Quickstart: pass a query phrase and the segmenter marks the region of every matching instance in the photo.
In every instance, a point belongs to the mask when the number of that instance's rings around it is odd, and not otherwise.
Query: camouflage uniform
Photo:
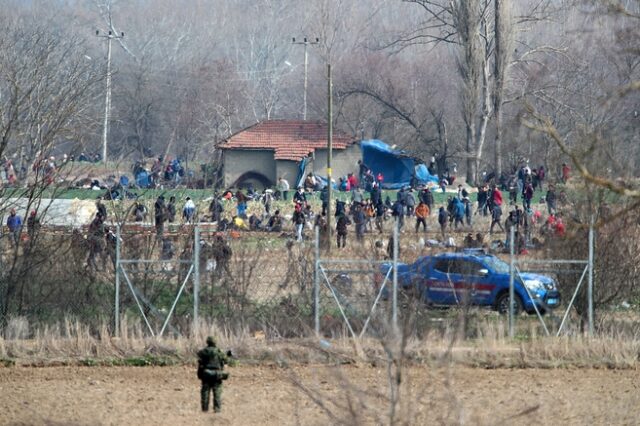
[[[221,402],[222,384],[228,377],[228,373],[223,373],[224,365],[229,363],[230,352],[224,353],[216,347],[215,340],[211,337],[207,337],[207,346],[198,352],[198,377],[201,381],[202,385],[201,390],[201,407],[203,411],[208,411],[210,390],[213,390],[214,412],[221,412]]]

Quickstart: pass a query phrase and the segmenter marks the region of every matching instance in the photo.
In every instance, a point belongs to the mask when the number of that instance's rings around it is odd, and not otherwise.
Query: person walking
[[[348,231],[348,227],[351,223],[351,222],[346,214],[342,214],[337,218],[336,228],[337,244],[338,248],[342,247],[342,248],[346,247],[346,240]]]
[[[440,226],[442,238],[444,239],[445,237],[445,233],[447,225],[449,221],[449,215],[447,211],[444,206],[439,207],[438,218],[438,222]]]
[[[426,218],[429,216],[429,210],[428,205],[421,201],[415,210],[416,222],[416,232],[419,232],[420,226],[422,224],[424,232],[428,231],[427,230]]]
[[[473,205],[469,198],[470,197],[464,197],[463,200],[465,212],[466,222],[468,227],[472,227],[473,209]]]
[[[353,216],[355,224],[356,236],[357,241],[361,243],[364,241],[364,237],[366,221],[366,217],[363,209],[360,204],[354,204],[354,211]]]
[[[303,231],[306,220],[304,213],[302,210],[302,206],[299,202],[295,206],[293,215],[292,220],[295,226],[296,232],[296,239],[299,243],[303,241]]]
[[[197,352],[198,360],[197,378],[201,380],[201,405],[202,411],[207,412],[209,408],[210,394],[213,390],[213,398],[214,412],[221,412],[222,399],[221,398],[223,381],[228,379],[229,374],[223,371],[225,365],[229,364],[230,359],[233,356],[230,350],[224,353],[216,346],[215,338],[209,336],[206,340],[206,347]]]
[[[164,228],[164,223],[166,219],[166,209],[164,196],[160,195],[157,199],[154,205],[155,221],[155,225],[157,237],[159,240],[163,236]]]
[[[166,211],[167,221],[172,224],[175,220],[176,212],[176,205],[175,207],[176,201],[175,196],[171,196],[169,202],[166,206]]]
[[[494,205],[494,206],[491,212],[492,216],[492,219],[490,227],[490,235],[491,233],[492,235],[494,226],[497,224],[500,229],[500,230],[504,232],[504,228],[503,228],[501,223],[500,222],[502,214],[502,210],[500,205]]]
[[[290,186],[287,180],[282,176],[278,179],[277,189],[280,193],[282,195],[282,199],[286,201],[288,197],[288,192],[290,188]]]
[[[553,184],[549,184],[545,198],[545,200],[547,205],[548,211],[549,216],[554,215],[556,211],[556,198],[555,187]]]
[[[534,191],[533,184],[529,181],[525,184],[524,193],[523,191],[524,205],[524,209],[526,210],[531,208],[531,202],[533,197]]]
[[[185,204],[183,208],[183,218],[186,223],[193,223],[196,215],[196,206],[192,199],[188,197],[187,196]]]
[[[18,246],[21,230],[23,225],[21,216],[17,215],[16,210],[11,208],[10,214],[7,220],[6,224],[8,228],[10,234],[10,238],[14,247]]]

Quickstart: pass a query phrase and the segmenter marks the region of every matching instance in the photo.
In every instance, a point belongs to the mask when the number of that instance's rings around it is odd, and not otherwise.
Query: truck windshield
[[[489,268],[496,273],[505,274],[509,273],[509,265],[505,262],[498,258],[493,256],[488,256],[483,259]]]

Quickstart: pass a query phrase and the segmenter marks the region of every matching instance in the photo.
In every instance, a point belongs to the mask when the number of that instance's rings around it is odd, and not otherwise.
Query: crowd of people
[[[514,242],[517,252],[521,253],[541,243],[534,231],[536,227],[544,237],[562,237],[566,233],[562,216],[557,210],[558,196],[554,183],[546,183],[545,168],[530,169],[526,163],[521,165],[505,178],[483,184],[472,190],[459,183],[442,205],[436,205],[435,194],[440,186],[404,187],[394,193],[382,191],[383,175],[374,173],[360,161],[359,177],[352,174],[339,179],[333,212],[329,210],[327,185],[312,174],[307,175],[304,184],[292,191],[284,176],[279,178],[275,189],[268,188],[261,192],[250,189],[215,193],[206,211],[199,212],[196,203],[188,196],[179,207],[175,196],[170,196],[168,202],[162,194],[155,201],[153,207],[153,221],[158,240],[162,242],[163,256],[170,256],[173,250],[165,235],[165,225],[179,222],[179,211],[182,223],[212,222],[216,224],[218,231],[236,230],[287,233],[300,242],[311,236],[311,230],[318,227],[321,235],[328,234],[327,215],[332,214],[337,248],[346,248],[349,231],[353,226],[356,242],[364,241],[366,232],[381,234],[392,229],[387,223],[397,224],[399,231],[423,234],[433,230],[439,244],[456,245],[452,231],[466,233],[462,245],[469,247],[485,247],[498,243],[497,247],[509,247],[512,228],[515,236]],[[116,239],[114,232],[105,225],[107,210],[100,196],[96,204],[96,214],[88,228],[89,255],[86,264],[97,269],[95,260],[106,247],[110,257],[114,258]],[[24,220],[13,209],[5,222],[11,242],[16,247],[21,234]],[[149,214],[144,203],[138,200],[131,205],[129,219],[133,222],[147,222]],[[26,223],[29,236],[39,228],[40,222],[36,211],[32,211]],[[533,200],[535,192],[542,192],[541,202],[546,203],[546,217]],[[560,180],[566,183],[569,178],[569,168],[564,164]],[[505,238],[494,239],[495,232],[500,232]],[[248,212],[249,201],[253,201],[252,214]],[[320,206],[310,201],[319,197]],[[476,193],[476,200],[472,201],[472,193]],[[508,195],[507,200],[502,196],[505,191]],[[277,200],[279,208],[273,208]],[[47,167],[43,160],[41,167]],[[489,241],[484,241],[488,233]]]
[[[437,206],[434,195],[440,186],[406,187],[383,197],[381,173],[375,176],[367,166],[360,162],[359,179],[354,173],[338,179],[334,212],[328,210],[328,189],[319,178],[310,173],[306,177],[302,185],[292,191],[287,179],[280,177],[274,190],[269,188],[260,193],[250,189],[246,191],[227,191],[214,197],[208,209],[208,220],[218,223],[218,230],[234,229],[252,231],[282,232],[289,220],[296,240],[301,242],[314,227],[319,227],[321,234],[326,232],[328,213],[334,217],[336,243],[339,248],[346,247],[349,229],[353,228],[356,241],[363,241],[366,233],[384,233],[388,223],[397,222],[400,232],[406,232],[409,225],[419,234],[433,230],[438,233],[442,242],[452,240],[449,231],[476,231],[476,238],[469,232],[463,243],[469,246],[483,246],[492,242],[483,242],[486,233],[492,241],[497,231],[507,236],[500,240],[503,247],[509,245],[510,229],[515,230],[517,248],[520,252],[541,242],[532,234],[535,226],[546,236],[563,236],[565,231],[563,220],[556,207],[557,199],[555,184],[546,184],[545,170],[543,166],[532,170],[525,162],[505,179],[480,185],[472,191],[460,184],[443,205]],[[535,192],[543,192],[548,218],[542,219],[543,214],[533,202]],[[249,200],[259,201],[263,207],[261,211],[247,214],[247,204]],[[272,213],[274,200],[281,200],[292,209],[282,214],[279,208]],[[225,204],[235,202],[235,210],[230,220],[224,217]],[[320,207],[316,212],[309,200],[319,194]],[[562,181],[566,182],[569,178],[568,168],[563,165]],[[508,192],[508,200],[503,198],[503,192]],[[472,192],[477,194],[472,202]]]

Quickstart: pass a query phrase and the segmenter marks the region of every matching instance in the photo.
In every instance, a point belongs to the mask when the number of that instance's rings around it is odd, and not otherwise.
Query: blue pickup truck
[[[467,304],[491,307],[501,313],[507,313],[509,308],[509,265],[497,257],[483,252],[474,250],[420,257],[414,264],[398,264],[398,288],[417,296],[428,305],[441,306],[453,306]],[[535,313],[534,302],[540,312],[544,313],[560,305],[560,294],[553,278],[535,273],[522,273],[514,277],[515,302],[515,311],[518,313],[523,310],[531,314]],[[377,277],[378,285],[382,285],[382,277],[386,276],[392,264],[383,264]],[[391,274],[389,275],[388,290],[390,286]]]

